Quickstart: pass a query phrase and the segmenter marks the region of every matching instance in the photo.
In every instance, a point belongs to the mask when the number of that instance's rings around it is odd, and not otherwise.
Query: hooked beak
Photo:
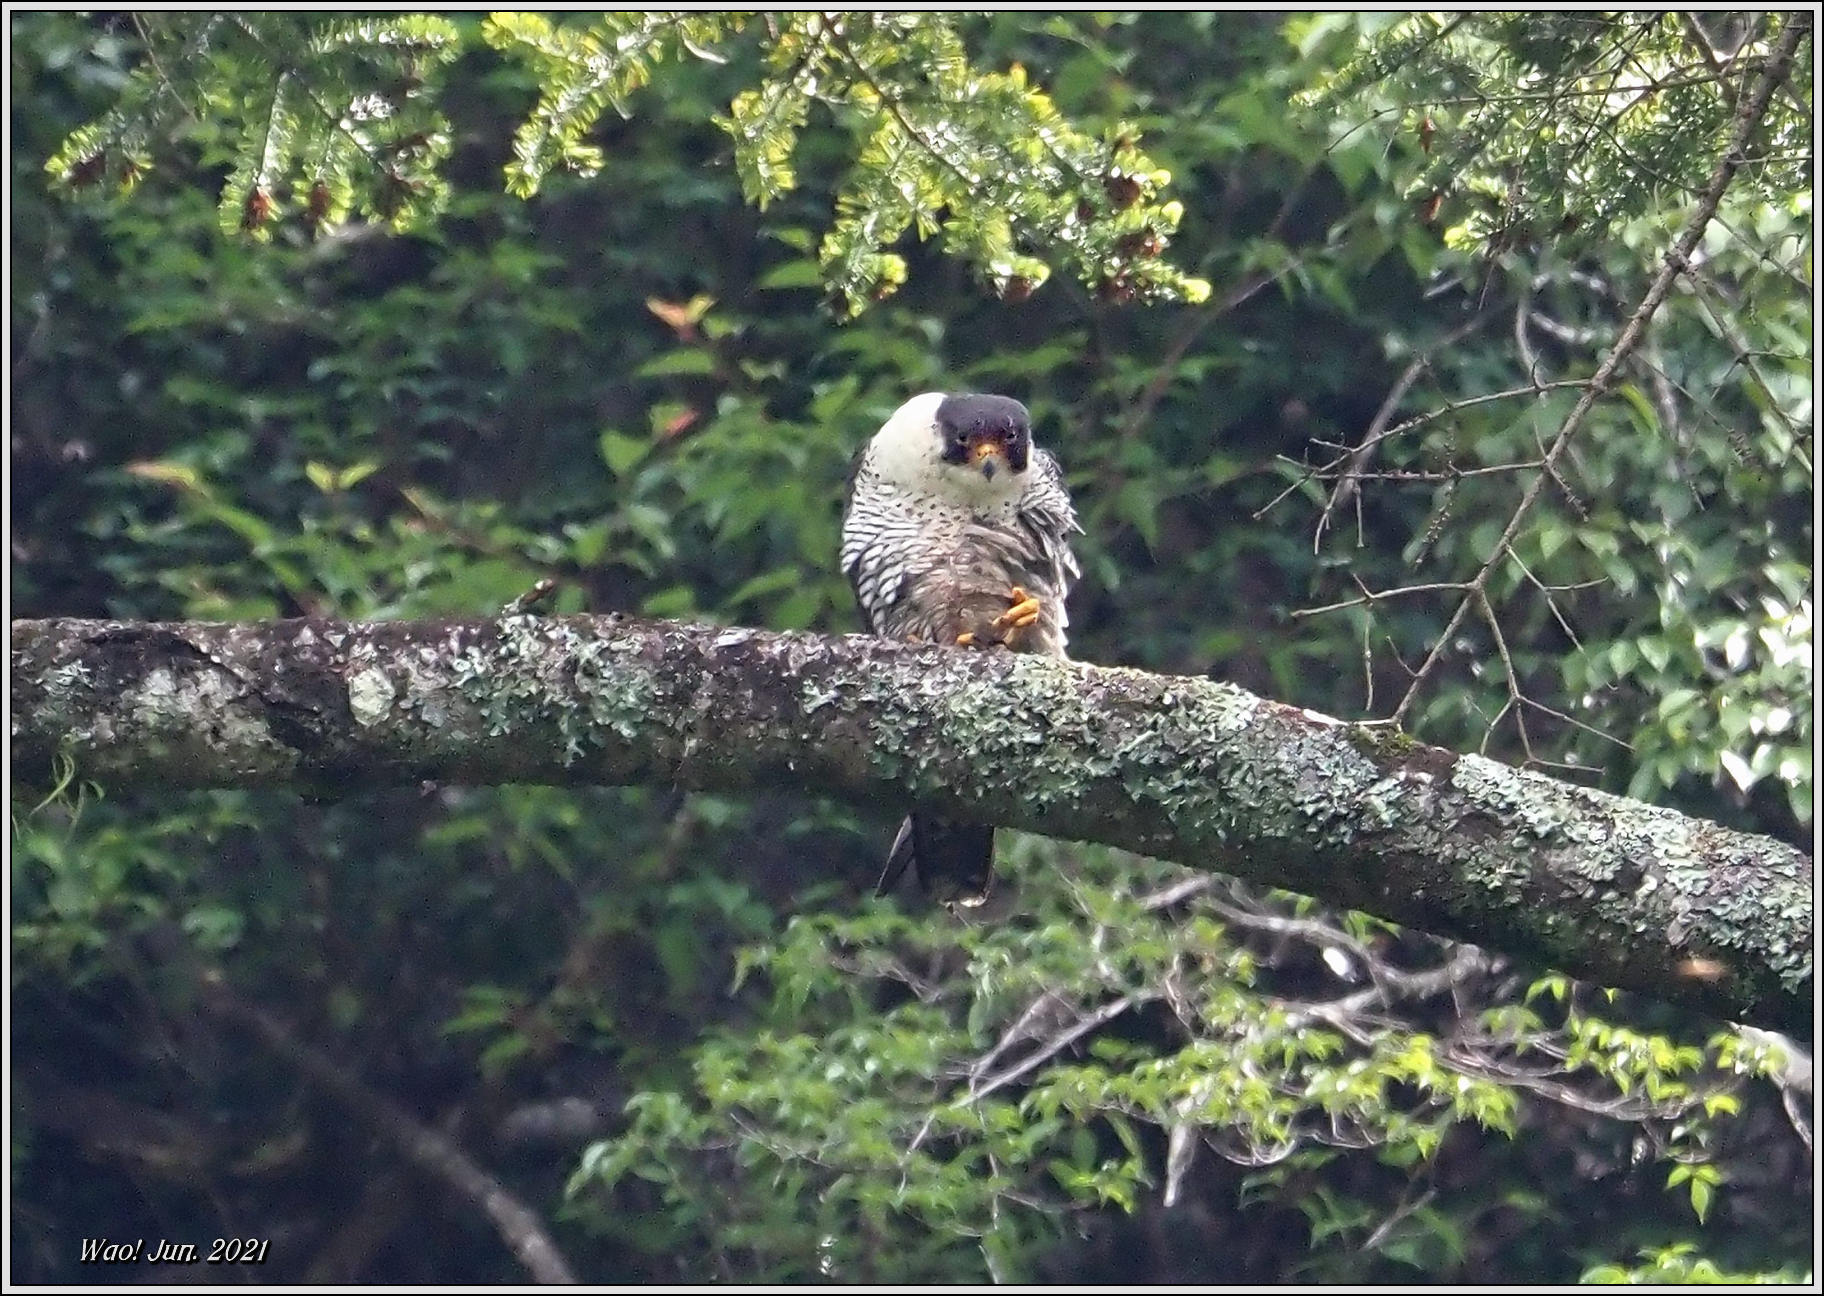
[[[988,439],[977,442],[972,448],[970,457],[972,465],[979,467],[985,479],[992,480],[998,468],[1008,465],[1007,452],[997,440]]]

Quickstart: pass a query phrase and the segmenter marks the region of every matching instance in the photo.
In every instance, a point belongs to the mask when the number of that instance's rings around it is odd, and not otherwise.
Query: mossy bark
[[[1613,985],[1809,1036],[1812,994],[1810,861],[1785,844],[1272,702],[1225,684],[1013,654],[599,617],[516,617],[435,623],[292,621],[238,624],[29,621],[13,623],[13,753],[19,775],[43,783],[68,775],[110,786],[206,787],[287,786],[326,796],[427,779],[472,783],[671,784],[704,791],[791,787],[899,808],[916,801],[946,815],[1116,846],[1293,890]]]

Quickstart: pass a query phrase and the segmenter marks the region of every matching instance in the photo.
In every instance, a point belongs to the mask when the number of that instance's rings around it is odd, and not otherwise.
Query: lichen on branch
[[[60,765],[104,786],[287,786],[331,796],[428,779],[475,783],[668,784],[701,791],[794,788],[899,809],[915,800],[943,813],[1064,838],[1099,842],[1296,891],[1614,985],[1793,1032],[1808,1029],[1812,980],[1809,864],[1797,850],[1775,841],[1270,701],[1223,683],[1017,655],[616,618],[507,616],[498,619],[419,623],[304,620],[235,624],[26,621],[13,624],[14,755],[25,776],[51,781]]]

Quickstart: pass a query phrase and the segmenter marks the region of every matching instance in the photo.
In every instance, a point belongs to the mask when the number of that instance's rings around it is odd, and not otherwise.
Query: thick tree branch
[[[667,784],[707,791],[789,786],[899,808],[915,797],[940,812],[1065,838],[1100,842],[1288,889],[1712,1013],[1809,1036],[1812,986],[1810,862],[1785,844],[1298,709],[1220,683],[1000,653],[606,618],[508,616],[491,622],[365,623],[306,620],[240,624],[23,621],[13,623],[13,754],[26,778],[162,788],[273,785],[341,795],[427,778],[478,783]]]

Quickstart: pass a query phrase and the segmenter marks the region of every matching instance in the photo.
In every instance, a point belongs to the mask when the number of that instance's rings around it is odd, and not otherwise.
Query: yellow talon
[[[1010,591],[1009,596],[1012,606],[992,623],[995,629],[1002,632],[1025,629],[1035,624],[1041,617],[1043,605],[1040,600],[1030,595],[1021,587],[1015,586]]]
[[[972,646],[976,640],[976,634],[972,631],[966,631],[957,635],[955,643],[959,646]]]

